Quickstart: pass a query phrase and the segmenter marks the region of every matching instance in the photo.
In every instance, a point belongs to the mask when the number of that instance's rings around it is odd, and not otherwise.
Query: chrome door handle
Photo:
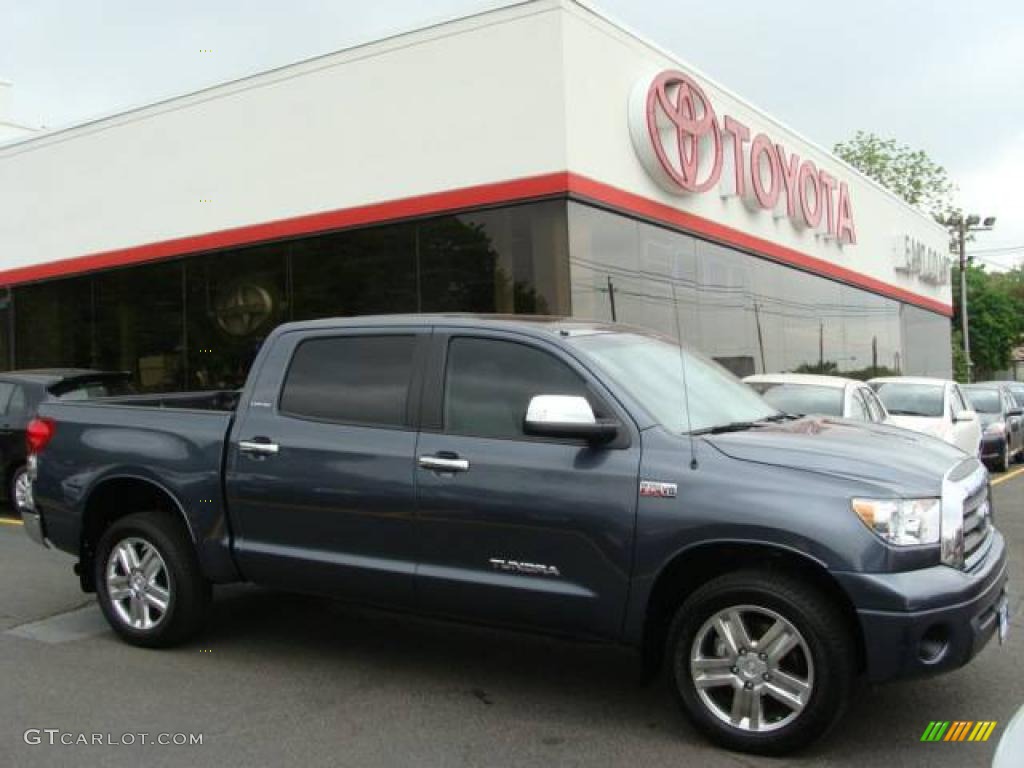
[[[469,470],[470,464],[468,460],[455,458],[446,458],[434,456],[421,456],[418,460],[419,466],[424,469],[443,472],[465,472]]]
[[[271,442],[263,442],[242,440],[237,444],[240,452],[258,455],[273,455],[279,453],[279,445]]]

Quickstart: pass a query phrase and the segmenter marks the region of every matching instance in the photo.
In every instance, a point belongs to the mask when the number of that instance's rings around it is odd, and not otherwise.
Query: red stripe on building
[[[306,215],[44,263],[0,272],[0,285],[12,285],[271,241],[478,207],[562,195],[588,200],[619,211],[735,247],[813,273],[835,279],[948,316],[952,316],[952,307],[941,302],[692,214],[571,172],[559,172],[507,181],[485,184],[327,212]]]

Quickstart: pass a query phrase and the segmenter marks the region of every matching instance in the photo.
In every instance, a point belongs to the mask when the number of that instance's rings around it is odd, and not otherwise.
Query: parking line
[[[23,521],[21,520],[8,519],[4,518],[0,518],[0,524],[11,525],[19,525],[17,526],[23,525]]]
[[[1020,468],[1008,473],[1003,475],[993,480],[992,480],[991,484],[994,486],[1018,476],[1024,473],[1024,468]]]

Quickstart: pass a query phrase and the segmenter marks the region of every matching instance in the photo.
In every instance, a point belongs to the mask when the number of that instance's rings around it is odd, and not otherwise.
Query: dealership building
[[[238,386],[260,342],[277,323],[314,317],[407,312],[541,313],[627,322],[681,337],[740,375],[768,370],[950,375],[950,301],[948,237],[941,227],[825,151],[676,58],[582,4],[568,0],[533,0],[430,26],[62,130],[44,132],[0,144],[0,368],[75,366],[132,371],[143,390]]]

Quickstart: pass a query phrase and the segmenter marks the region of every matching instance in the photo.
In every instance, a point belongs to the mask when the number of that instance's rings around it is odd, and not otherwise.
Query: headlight
[[[941,518],[941,504],[938,498],[926,498],[922,499],[852,499],[853,510],[868,527],[888,543],[898,546],[911,546],[936,544],[940,541]]]
[[[1006,425],[1002,422],[994,422],[985,427],[984,434],[989,435],[1000,436],[1006,433]]]

